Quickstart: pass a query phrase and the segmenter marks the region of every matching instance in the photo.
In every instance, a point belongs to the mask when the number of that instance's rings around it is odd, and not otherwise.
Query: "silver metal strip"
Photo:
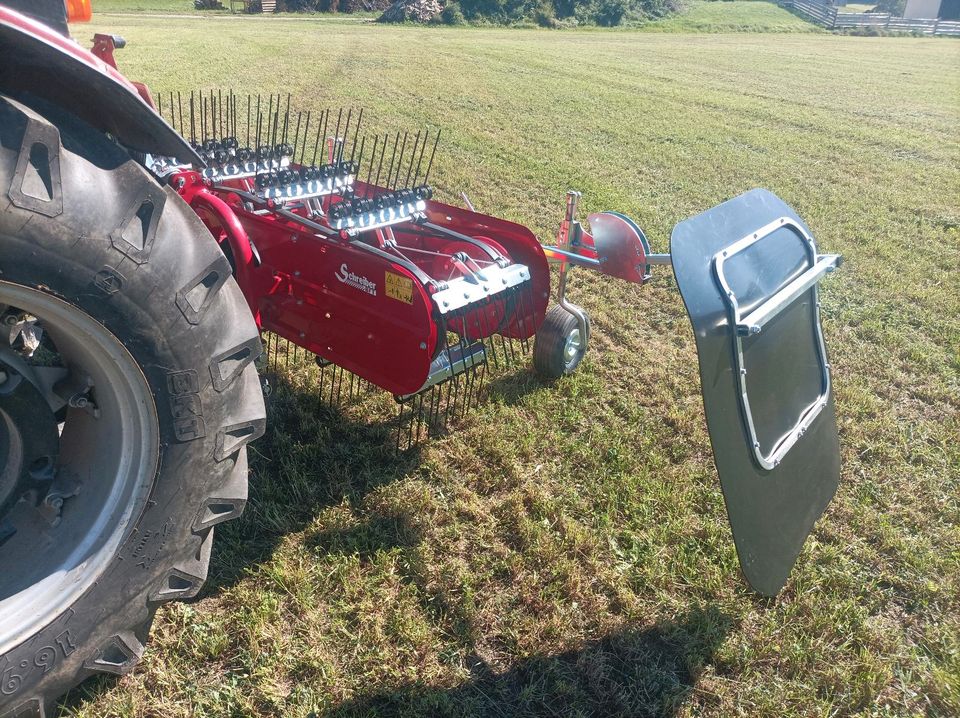
[[[473,277],[462,276],[448,281],[446,288],[432,294],[435,306],[442,315],[455,311],[475,302],[480,302],[503,291],[524,283],[530,281],[531,275],[526,265],[513,264],[504,268],[494,265],[484,268],[485,281],[478,281]]]
[[[486,348],[481,341],[470,345],[461,347],[455,347],[446,351],[441,351],[431,364],[430,370],[427,379],[422,387],[414,393],[396,397],[398,401],[403,402],[452,377],[463,373],[468,369],[486,363]]]

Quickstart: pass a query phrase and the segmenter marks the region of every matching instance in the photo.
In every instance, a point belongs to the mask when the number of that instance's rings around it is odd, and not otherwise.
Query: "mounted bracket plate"
[[[812,235],[794,211],[774,194],[758,188],[676,225],[671,236],[672,262],[677,283],[692,323],[696,339],[705,412],[717,468],[743,573],[754,590],[772,596],[782,588],[812,527],[834,495],[839,482],[839,444],[826,350],[819,322],[817,281],[841,263],[839,255],[818,255]]]

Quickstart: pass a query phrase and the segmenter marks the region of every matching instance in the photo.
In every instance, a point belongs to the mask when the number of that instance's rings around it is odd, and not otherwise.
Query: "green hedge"
[[[567,24],[592,24],[604,26],[617,26],[625,20],[657,18],[679,10],[681,6],[681,0],[459,0],[449,3],[441,16],[441,20],[454,24],[464,21],[486,21],[498,23],[512,23],[520,21],[532,21],[544,26],[553,26]]]

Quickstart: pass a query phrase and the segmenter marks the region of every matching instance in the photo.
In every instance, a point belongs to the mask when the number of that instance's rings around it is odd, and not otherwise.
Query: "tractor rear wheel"
[[[164,601],[194,597],[206,579],[215,524],[240,515],[247,497],[247,443],[264,432],[264,405],[253,361],[261,351],[258,333],[226,259],[200,221],[172,190],[162,187],[119,146],[62,110],[34,101],[27,105],[0,95],[0,716],[50,716],[51,702],[91,674],[127,674],[140,659],[155,610]]]

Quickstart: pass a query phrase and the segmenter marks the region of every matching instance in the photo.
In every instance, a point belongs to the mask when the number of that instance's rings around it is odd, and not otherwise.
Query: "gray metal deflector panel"
[[[747,316],[789,284],[804,286],[803,277],[816,275],[819,268],[809,230],[792,209],[770,192],[758,188],[676,225],[671,236],[671,254],[676,279],[695,332],[706,419],[733,535],[744,576],[757,592],[773,596],[782,588],[810,530],[832,498],[838,485],[840,458],[834,406],[816,304],[816,283],[799,293],[752,335],[738,337],[731,302],[734,298],[742,316]],[[740,244],[747,248],[725,264],[721,253],[756,233],[760,239]],[[791,444],[778,454],[774,450],[784,435]],[[733,298],[720,291],[724,282],[729,282]],[[765,462],[763,457],[775,455],[778,463]],[[798,421],[806,411],[807,422]]]

